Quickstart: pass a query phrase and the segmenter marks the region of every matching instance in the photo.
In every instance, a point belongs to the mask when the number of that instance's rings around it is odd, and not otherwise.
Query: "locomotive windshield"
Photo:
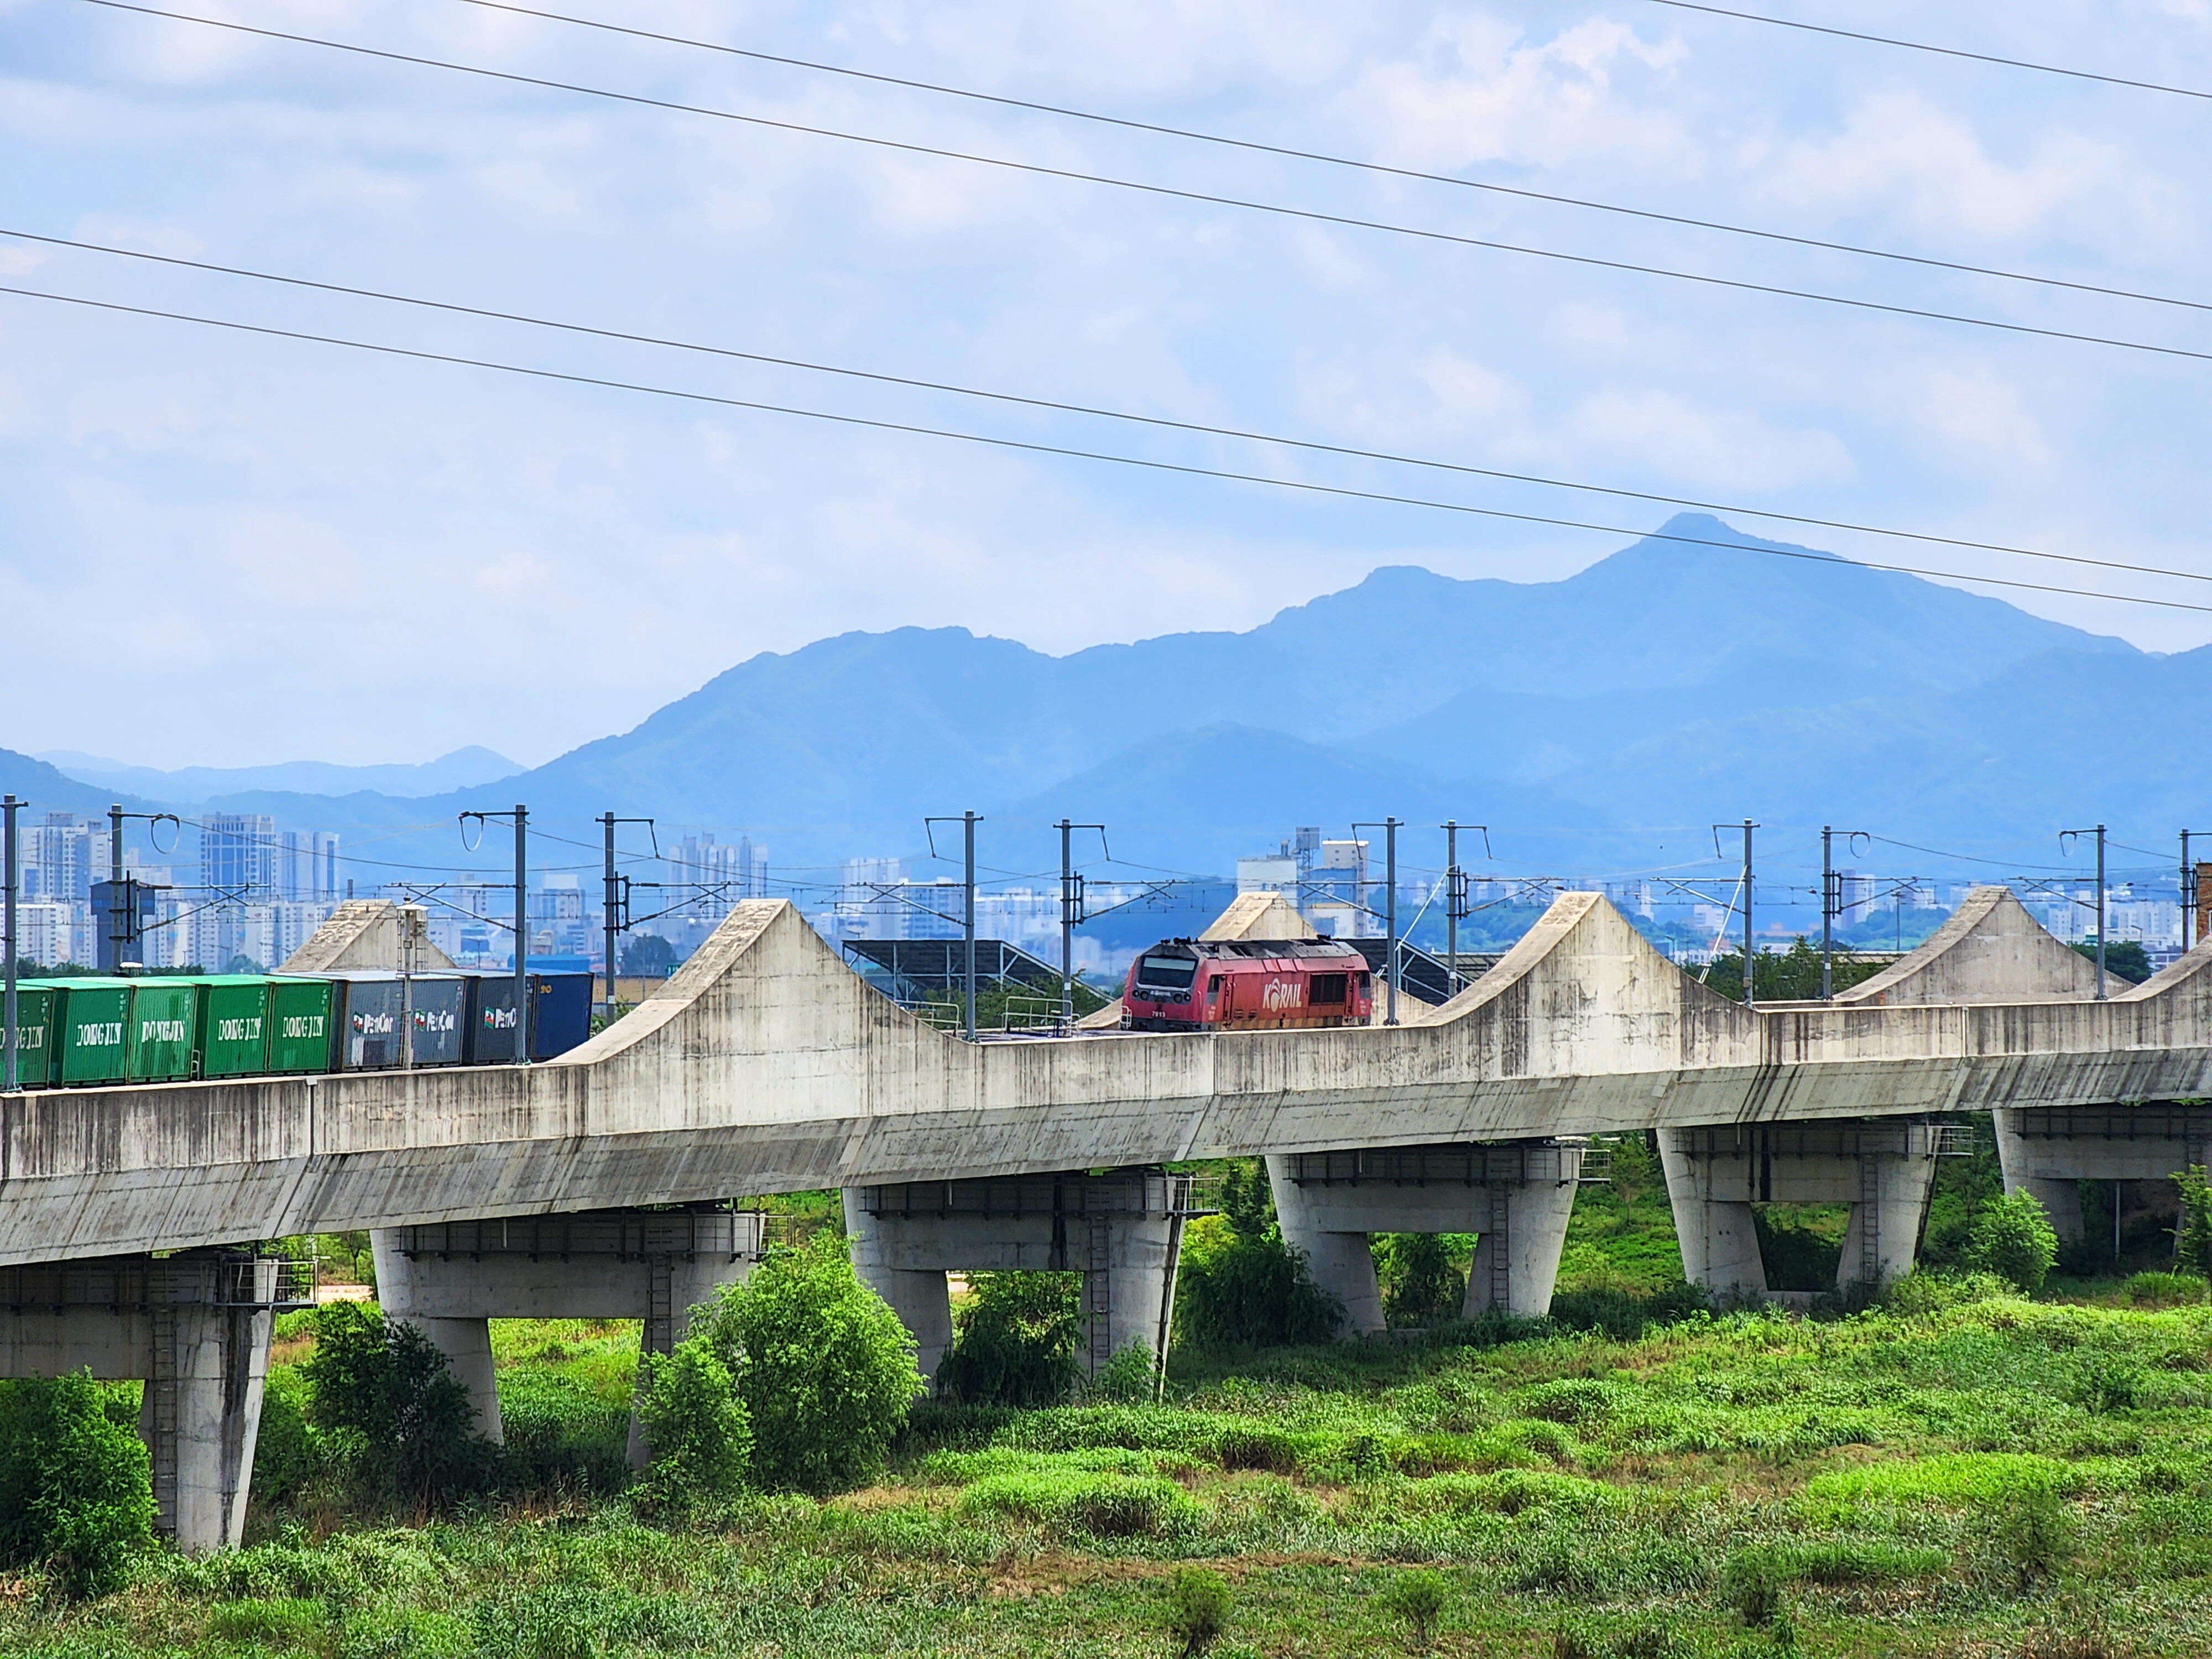
[[[1189,988],[1193,981],[1197,964],[1194,959],[1179,957],[1146,956],[1141,959],[1138,977],[1139,984],[1179,989]]]

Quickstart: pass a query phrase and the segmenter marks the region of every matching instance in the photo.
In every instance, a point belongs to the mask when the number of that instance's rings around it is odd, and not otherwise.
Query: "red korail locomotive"
[[[1372,1010],[1370,964],[1358,949],[1347,943],[1328,939],[1204,941],[1171,939],[1141,952],[1130,966],[1123,997],[1125,1028],[1149,1031],[1291,1029],[1367,1024]]]

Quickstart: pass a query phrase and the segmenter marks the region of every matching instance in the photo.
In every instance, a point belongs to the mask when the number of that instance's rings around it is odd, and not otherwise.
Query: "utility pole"
[[[1748,1009],[1755,1007],[1753,898],[1753,848],[1754,823],[1745,819],[1742,825],[1743,846],[1743,945],[1745,1006]]]
[[[1073,928],[1085,921],[1085,881],[1072,865],[1072,830],[1078,828],[1099,830],[1103,843],[1105,827],[1103,823],[1075,824],[1064,818],[1058,824],[1061,842],[1060,890],[1060,922],[1062,1004],[1060,1019],[1060,1035],[1070,1035],[1073,1026],[1072,948]]]
[[[1743,903],[1742,945],[1744,1000],[1747,1008],[1755,1007],[1753,941],[1753,830],[1759,826],[1752,820],[1742,820],[1741,884]],[[1717,859],[1719,855],[1718,831],[1726,825],[1712,825]]]
[[[1455,819],[1443,825],[1447,834],[1447,865],[1445,885],[1449,994],[1455,995],[1464,984],[1457,967],[1457,925],[1471,914],[1468,874],[1457,865],[1456,838],[1460,827]],[[1487,830],[1486,825],[1464,826],[1483,834],[1486,857],[1488,854]]]
[[[514,903],[515,910],[514,988],[516,1015],[515,1056],[517,1064],[526,1066],[530,1063],[529,984],[526,961],[530,931],[526,912],[526,806],[518,802],[514,811]]]
[[[21,1086],[19,1062],[20,1030],[17,981],[18,971],[18,898],[19,860],[17,831],[19,810],[24,804],[10,793],[0,800],[0,818],[4,818],[4,826],[0,828],[0,860],[4,861],[4,938],[0,938],[0,952],[4,952],[4,1066],[0,1066],[0,1092],[15,1093]]]
[[[604,1012],[610,1022],[615,1018],[617,1006],[617,937],[622,927],[622,913],[626,908],[623,878],[617,875],[616,865],[616,826],[624,823],[653,824],[653,818],[620,818],[610,811],[600,818],[604,830],[604,910],[605,968],[607,978],[607,996]]]
[[[518,803],[510,812],[465,811],[459,815],[465,848],[465,823],[473,818],[482,827],[499,818],[511,817],[514,830],[514,988],[516,1016],[515,1064],[530,1064],[529,980],[526,964],[529,939],[529,925],[526,908],[526,805]]]
[[[1823,927],[1821,997],[1823,1002],[1832,999],[1833,926],[1843,915],[1841,878],[1833,869],[1832,856],[1832,828],[1824,825],[1822,830],[1822,887]],[[1865,832],[1846,831],[1847,848],[1854,848],[1859,841],[1869,839]]]
[[[1352,824],[1353,837],[1362,827],[1382,827],[1386,832],[1385,899],[1387,1009],[1385,1025],[1398,1025],[1399,959],[1395,910],[1396,890],[1395,831],[1402,823],[1393,816],[1377,823]]]
[[[978,816],[971,809],[963,813],[964,844],[964,896],[963,912],[964,965],[964,1029],[966,1039],[972,1042],[975,1036],[976,975],[975,968],[975,827]]]
[[[2208,833],[2184,830],[2179,836],[2181,850],[2180,889],[2181,908],[2180,944],[2185,954],[2192,947],[2192,920],[2195,923],[2196,942],[2201,943],[2204,936],[2204,921],[2198,911],[2199,891],[2196,868],[2191,860],[2191,845],[2193,836]]]
[[[2069,850],[2074,840],[2082,835],[2094,834],[2097,846],[2095,912],[2097,933],[2095,1000],[2106,1000],[2106,826],[2100,823],[2092,830],[2062,831],[2060,837],[2063,849]]]
[[[125,947],[129,939],[131,912],[123,884],[124,861],[123,835],[124,811],[119,804],[112,804],[110,810],[109,908],[112,966],[119,974],[125,961]]]

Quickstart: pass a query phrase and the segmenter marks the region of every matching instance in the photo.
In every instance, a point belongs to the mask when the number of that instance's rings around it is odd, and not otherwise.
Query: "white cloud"
[[[1580,401],[1562,424],[1564,432],[1590,465],[1630,465],[1642,478],[1668,477],[1709,487],[1764,492],[1794,485],[1845,478],[1853,471],[1849,449],[1834,434],[1817,429],[1788,429],[1752,410],[1705,406],[1656,387],[1607,387]]]

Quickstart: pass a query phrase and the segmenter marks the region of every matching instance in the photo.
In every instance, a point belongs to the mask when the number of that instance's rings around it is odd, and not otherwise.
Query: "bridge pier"
[[[380,1304],[387,1316],[414,1325],[443,1353],[476,1409],[477,1432],[496,1443],[504,1440],[488,1330],[490,1318],[641,1318],[641,1377],[648,1355],[672,1352],[694,1306],[710,1300],[722,1285],[744,1279],[761,1255],[763,1218],[758,1212],[702,1206],[665,1210],[610,1210],[380,1229],[372,1233]],[[643,1467],[648,1450],[634,1411],[628,1448],[632,1466]]]
[[[2082,1180],[2164,1182],[2182,1169],[2212,1163],[2212,1107],[2148,1103],[2095,1107],[1998,1109],[1992,1115],[2006,1191],[2031,1190],[2043,1205],[2061,1241],[2079,1243],[2085,1233],[2078,1182]]]
[[[100,1380],[143,1380],[140,1430],[148,1444],[157,1528],[190,1554],[237,1546],[242,1537],[274,1313],[285,1301],[285,1263],[233,1250],[206,1249],[164,1257],[125,1256],[0,1268],[0,1376],[59,1376],[83,1368]]]
[[[1762,1297],[1769,1291],[1753,1219],[1754,1204],[1848,1202],[1852,1208],[1837,1273],[1836,1290],[1891,1283],[1911,1271],[1944,1133],[1939,1127],[1903,1121],[1844,1121],[1827,1122],[1753,1124],[1661,1130],[1657,1136],[1687,1279],[1721,1297]]]
[[[1469,1318],[1493,1307],[1516,1314],[1541,1315],[1549,1309],[1576,1188],[1583,1176],[1586,1152],[1580,1145],[1531,1141],[1483,1145],[1445,1145],[1335,1152],[1270,1154],[1267,1162],[1279,1229],[1285,1241],[1305,1253],[1315,1283],[1343,1302],[1349,1330],[1363,1334],[1382,1330],[1385,1320],[1369,1237],[1375,1232],[1474,1233],[1479,1240],[1462,1308]]]
[[[932,1381],[953,1339],[945,1276],[948,1271],[1073,1271],[1082,1273],[1083,1366],[1093,1376],[1113,1355],[1137,1345],[1162,1359],[1171,1327],[1176,1269],[1183,1223],[1192,1213],[1192,1177],[1132,1169],[1115,1172],[906,1182],[844,1189],[844,1209],[856,1272],[894,1309],[917,1341],[917,1365]]]

